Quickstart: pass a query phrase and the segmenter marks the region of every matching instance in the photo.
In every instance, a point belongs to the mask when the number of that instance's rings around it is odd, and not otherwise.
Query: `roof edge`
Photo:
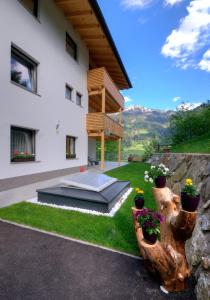
[[[104,17],[100,7],[97,1],[98,0],[88,0],[96,15],[99,20],[106,35],[108,39],[116,57],[121,68],[129,86],[131,88],[133,87],[126,70],[121,58],[114,41],[111,34]]]

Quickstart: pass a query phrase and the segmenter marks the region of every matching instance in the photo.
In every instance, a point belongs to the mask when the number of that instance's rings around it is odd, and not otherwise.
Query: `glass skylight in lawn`
[[[107,187],[117,181],[117,179],[111,177],[104,174],[96,174],[88,172],[83,172],[85,173],[74,174],[62,180],[61,179],[61,184],[67,187],[72,187],[90,190],[93,191],[99,192],[103,190]]]

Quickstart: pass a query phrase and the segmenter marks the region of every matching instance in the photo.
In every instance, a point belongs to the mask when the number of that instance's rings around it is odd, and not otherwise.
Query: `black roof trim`
[[[101,10],[97,2],[97,0],[88,0],[101,24],[106,35],[108,39],[116,57],[123,72],[130,88],[132,88],[132,85],[126,70],[123,63],[116,46],[109,29],[106,23],[105,19]]]

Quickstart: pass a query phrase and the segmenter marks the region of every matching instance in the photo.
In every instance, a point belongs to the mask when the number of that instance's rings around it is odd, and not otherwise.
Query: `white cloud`
[[[190,66],[197,68],[198,64],[196,61],[196,56],[199,51],[203,51],[201,49],[209,43],[210,33],[210,0],[192,0],[187,8],[188,15],[181,20],[178,28],[173,30],[167,38],[165,43],[161,50],[162,54],[166,57],[170,57],[175,59],[176,65],[184,69],[188,68]]]
[[[205,52],[202,59],[199,63],[198,66],[199,68],[208,72],[210,72],[210,48],[209,50]]]
[[[178,106],[177,107],[176,109],[178,110],[182,110],[186,111],[195,109],[195,108],[200,106],[202,103],[198,102],[192,103],[188,102],[184,102]]]
[[[132,9],[142,9],[149,6],[153,1],[154,0],[122,0],[121,3],[125,8]]]
[[[124,96],[125,102],[126,103],[132,102],[133,101],[130,97],[126,96]]]
[[[182,98],[179,96],[177,96],[173,98],[173,102],[176,102],[180,100]]]
[[[165,0],[165,4],[171,6],[178,4],[184,1],[185,0]]]

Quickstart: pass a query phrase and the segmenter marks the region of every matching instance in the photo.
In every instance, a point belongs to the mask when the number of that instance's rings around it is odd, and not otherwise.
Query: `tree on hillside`
[[[188,141],[195,137],[202,135],[206,133],[210,130],[210,106],[207,102],[206,104],[192,110],[187,110],[185,105],[182,106],[177,110],[175,114],[171,116],[170,123],[170,131],[173,145],[178,143],[178,144],[183,142]]]

